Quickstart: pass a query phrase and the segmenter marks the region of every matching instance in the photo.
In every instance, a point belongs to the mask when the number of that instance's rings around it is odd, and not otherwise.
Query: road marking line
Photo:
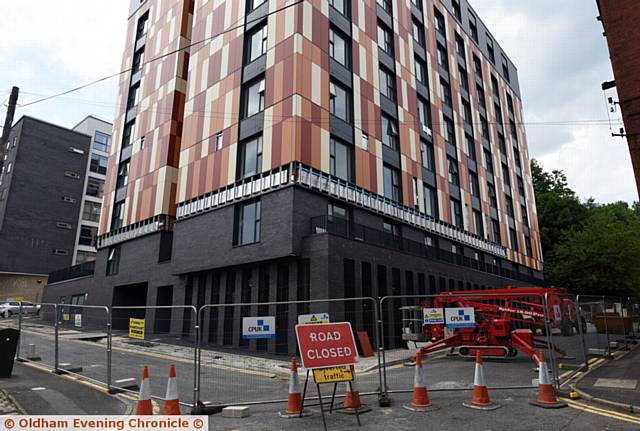
[[[580,410],[607,417],[640,425],[640,418],[609,410],[606,410],[591,406],[583,404],[567,399],[562,399],[571,407]]]

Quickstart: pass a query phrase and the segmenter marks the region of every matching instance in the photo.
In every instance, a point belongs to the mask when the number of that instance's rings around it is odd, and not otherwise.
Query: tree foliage
[[[545,258],[545,277],[552,284],[566,288],[575,293],[602,295],[631,296],[640,294],[640,203],[635,203],[631,208],[624,202],[603,205],[595,203],[592,199],[582,202],[568,186],[565,174],[561,171],[545,172],[536,161],[532,160],[532,170],[542,245]]]

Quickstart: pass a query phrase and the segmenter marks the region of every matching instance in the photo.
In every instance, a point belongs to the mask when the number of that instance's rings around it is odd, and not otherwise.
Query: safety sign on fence
[[[129,337],[131,338],[144,340],[145,336],[145,319],[130,318],[129,329]]]
[[[423,325],[440,324],[445,324],[444,313],[444,308],[423,308]]]
[[[328,313],[317,313],[315,314],[306,314],[298,316],[298,324],[309,324],[330,323],[330,317]]]
[[[451,308],[445,308],[445,316],[446,326],[450,328],[466,328],[475,326],[475,315],[473,307],[455,307]]]
[[[302,361],[304,367],[308,369],[324,368],[348,365],[352,365],[357,362],[358,356],[354,337],[350,322],[341,322],[339,323],[317,324],[314,325],[310,324],[296,325],[295,330]]]
[[[75,314],[74,326],[78,328],[82,327],[82,315],[80,314]]]
[[[316,384],[333,383],[349,381],[353,381],[353,374],[350,366],[340,366],[338,367],[334,367],[318,369],[313,370],[314,381]]]
[[[242,339],[268,339],[275,338],[276,333],[275,326],[275,316],[268,316],[264,317],[243,317],[243,326]]]

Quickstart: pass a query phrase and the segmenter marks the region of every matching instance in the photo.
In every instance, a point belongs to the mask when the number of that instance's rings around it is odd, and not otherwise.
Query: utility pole
[[[0,169],[2,168],[4,161],[4,156],[7,144],[15,113],[19,92],[19,88],[15,86],[12,89],[11,93],[7,107],[7,111],[5,119],[4,126],[2,133],[0,137]]]

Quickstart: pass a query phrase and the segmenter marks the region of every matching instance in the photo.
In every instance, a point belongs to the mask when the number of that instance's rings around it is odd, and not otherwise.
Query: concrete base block
[[[303,414],[297,413],[278,412],[279,417],[286,419],[293,419],[301,417],[307,417],[312,415],[313,414],[310,410],[305,410],[301,413]]]
[[[589,348],[588,351],[588,355],[599,356],[604,356],[606,355],[606,351],[605,349],[593,348]]]
[[[568,406],[568,404],[563,402],[551,403],[543,403],[539,402],[536,400],[531,400],[533,401],[529,401],[529,404],[547,409],[556,409],[566,407]]]
[[[415,412],[429,412],[439,410],[440,407],[436,406],[420,407],[416,407],[410,404],[406,404],[408,405],[403,405],[403,408],[410,411]]]
[[[222,409],[222,417],[231,418],[242,418],[250,416],[250,408],[247,406],[229,406],[231,407],[226,407]]]
[[[486,406],[473,404],[468,402],[464,402],[461,404],[465,407],[478,410],[484,410],[486,411],[495,410],[501,407],[501,405],[496,403],[492,403],[492,404]]]

